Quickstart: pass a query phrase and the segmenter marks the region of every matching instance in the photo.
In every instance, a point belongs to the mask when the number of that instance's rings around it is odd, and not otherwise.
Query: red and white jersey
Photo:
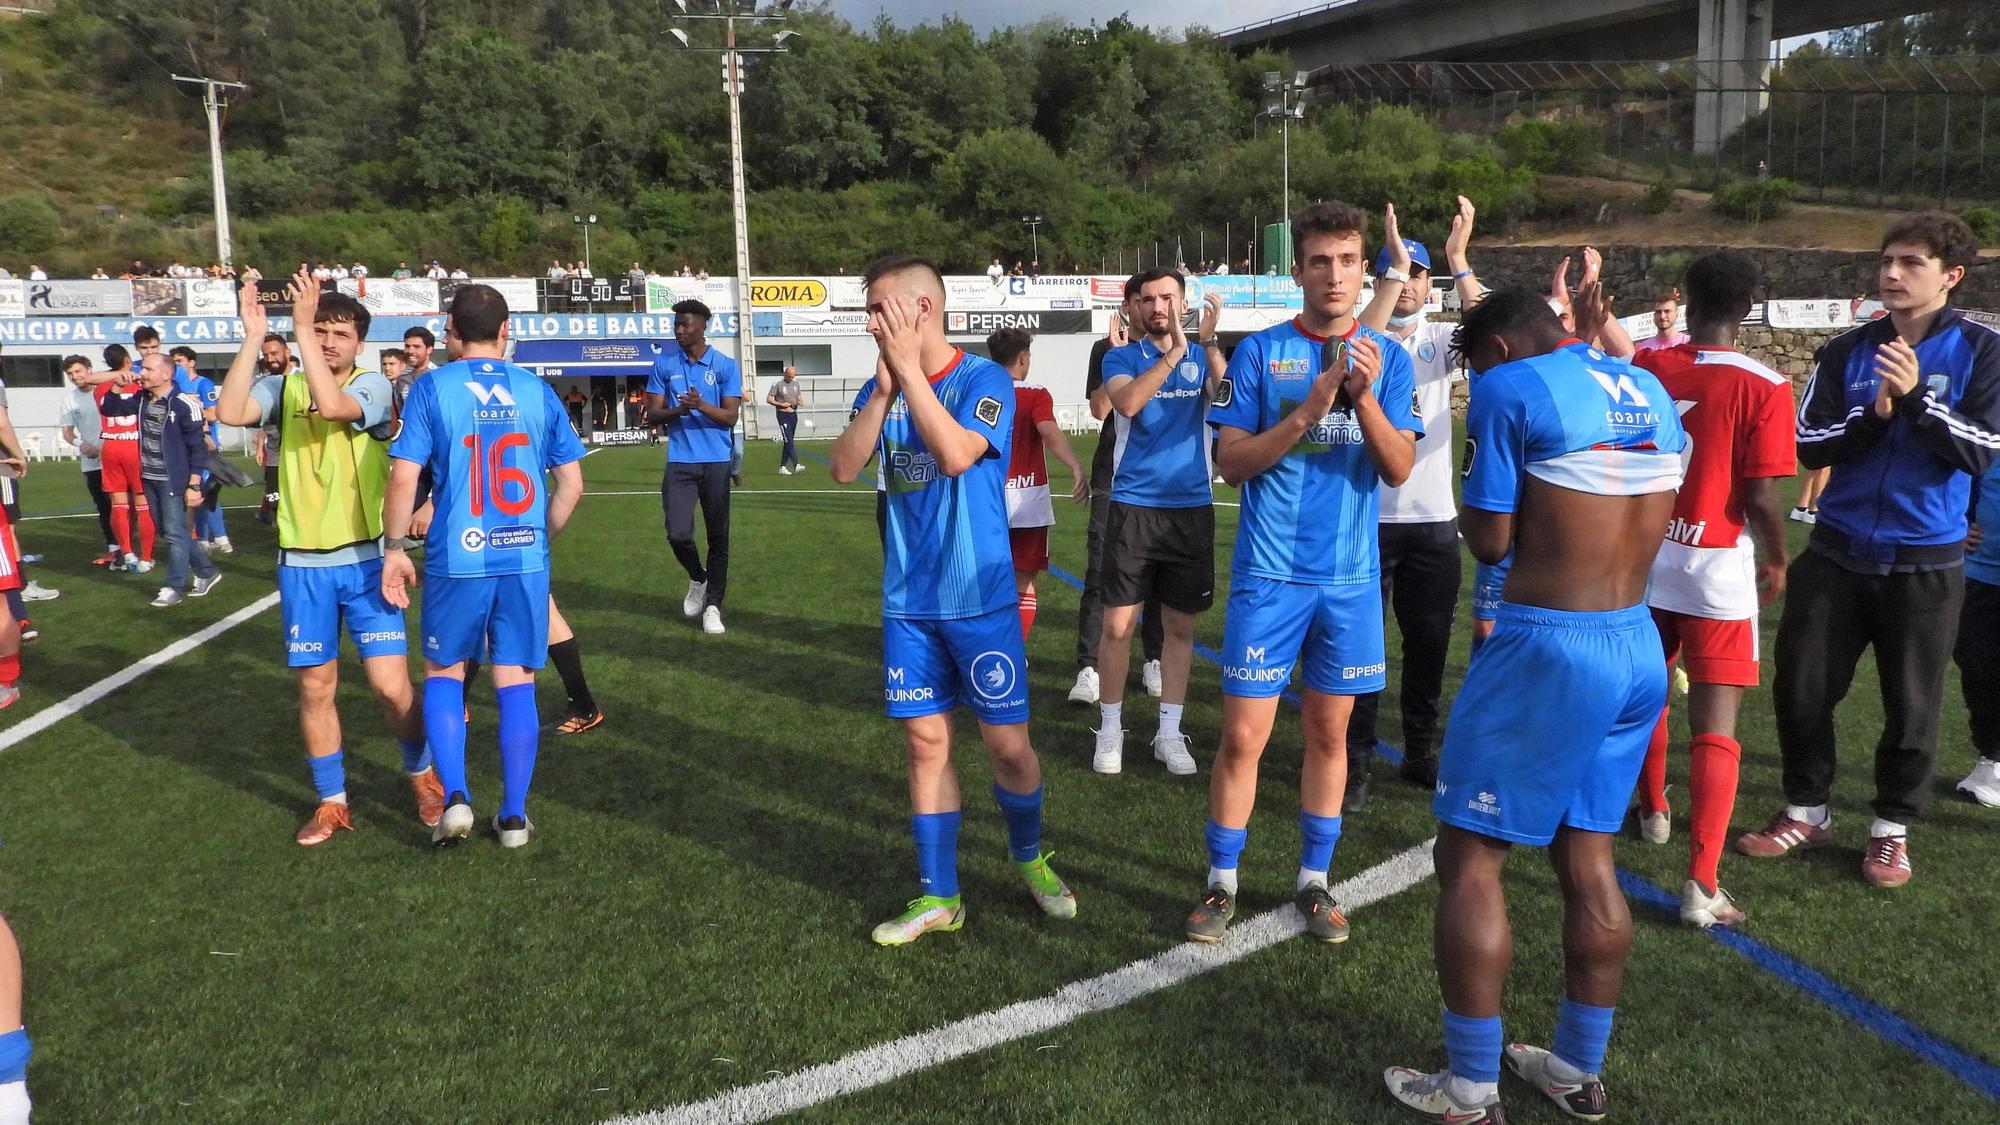
[[[93,389],[101,419],[101,440],[106,443],[129,442],[135,450],[140,437],[140,421],[144,398],[143,388],[136,381],[129,383],[110,382],[99,384]]]
[[[0,592],[24,589],[24,578],[20,558],[20,552],[14,526],[7,516],[4,507],[0,507]]]
[[[1050,491],[1043,438],[1037,426],[1041,422],[1054,420],[1053,400],[1049,391],[1043,387],[1016,382],[1016,403],[1009,469],[1005,495],[1010,527],[1044,527],[1054,524],[1054,512]]]
[[[1787,378],[1733,349],[1686,344],[1639,353],[1631,362],[1655,374],[1674,401],[1688,439],[1682,453],[1685,475],[1663,545],[1651,569],[1647,602],[1657,609],[1718,620],[1753,619],[1759,611],[1752,542],[1745,532],[1743,485],[1750,480],[1791,476],[1795,473],[1794,400]]]

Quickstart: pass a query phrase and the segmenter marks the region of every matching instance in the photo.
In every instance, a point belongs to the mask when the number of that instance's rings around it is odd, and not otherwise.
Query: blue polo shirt
[[[647,393],[664,395],[670,407],[677,404],[682,393],[693,388],[710,405],[720,405],[727,397],[742,397],[741,371],[736,361],[709,343],[699,360],[690,359],[677,343],[667,342],[655,363],[647,384]],[[668,459],[669,463],[701,464],[731,461],[734,453],[731,428],[716,424],[704,415],[692,411],[668,424]]]

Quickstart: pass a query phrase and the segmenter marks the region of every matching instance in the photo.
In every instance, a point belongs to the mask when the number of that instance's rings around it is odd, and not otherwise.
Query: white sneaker
[[[170,587],[163,587],[151,602],[151,606],[157,608],[169,608],[177,605],[184,599],[181,592]]]
[[[1070,703],[1093,705],[1098,703],[1100,699],[1099,679],[1095,669],[1087,667],[1079,670],[1076,680],[1067,697]]]
[[[1142,669],[1142,680],[1144,688],[1148,695],[1154,698],[1159,698],[1162,694],[1162,673],[1160,661],[1156,660],[1150,660],[1145,662]]]
[[[2000,761],[1981,758],[1969,774],[1957,784],[1956,791],[1979,804],[1988,807],[2000,807]]]
[[[20,592],[24,601],[32,602],[54,600],[60,597],[60,591],[42,586],[38,581],[29,581]]]
[[[225,535],[212,540],[209,546],[209,551],[214,554],[233,554],[234,549],[230,539]]]
[[[447,806],[433,832],[432,842],[434,846],[445,847],[455,846],[469,837],[476,819],[470,805],[461,800]]]
[[[1153,757],[1165,764],[1169,773],[1178,776],[1192,776],[1198,768],[1191,754],[1191,739],[1186,734],[1158,734],[1152,742]]]
[[[792,465],[792,475],[801,475],[805,471],[803,465]]]
[[[156,563],[154,560],[141,559],[132,564],[132,569],[138,573],[148,573],[155,569]]]
[[[701,619],[703,632],[708,635],[722,635],[725,631],[718,606],[710,605],[703,610]]]
[[[781,465],[778,471],[779,475],[784,475],[788,476],[791,475],[791,470],[787,467]]]
[[[694,618],[701,615],[704,607],[706,594],[706,581],[701,582],[691,582],[683,603],[683,617]]]
[[[1116,775],[1122,771],[1122,753],[1124,738],[1124,730],[1119,729],[1108,732],[1103,730],[1096,731],[1096,741],[1092,761],[1092,769],[1099,774]]]
[[[1681,893],[1679,913],[1684,923],[1705,929],[1717,926],[1732,927],[1740,925],[1746,917],[1719,885],[1714,896],[1707,895],[1695,879],[1687,879]]]
[[[23,1079],[0,1085],[0,1125],[29,1125],[32,1108],[32,1103]]]
[[[1801,507],[1793,507],[1788,514],[1788,519],[1794,522],[1798,522],[1805,523],[1810,522],[1811,514],[1808,509]]]
[[[191,597],[205,597],[223,578],[222,573],[218,572],[206,578],[197,576],[192,582]]]
[[[1666,844],[1670,837],[1670,813],[1664,811],[1655,813],[1641,813],[1639,828],[1640,837],[1647,843],[1658,845]]]
[[[1689,695],[1691,688],[1689,677],[1684,667],[1677,662],[1672,670],[1671,684],[1673,692],[1676,697],[1685,697]]]
[[[122,565],[122,569],[126,571],[135,573],[139,571],[139,560],[137,555],[129,552],[123,555]]]
[[[534,824],[525,817],[509,818],[518,822],[518,827],[509,827],[497,814],[492,823],[493,829],[502,847],[509,848],[517,848],[528,844],[534,831]]]

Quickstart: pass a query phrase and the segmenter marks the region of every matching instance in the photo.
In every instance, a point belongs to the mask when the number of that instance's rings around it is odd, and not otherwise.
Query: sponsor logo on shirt
[[[1268,362],[1268,371],[1270,375],[1281,378],[1290,377],[1303,377],[1311,374],[1311,364],[1307,358],[1286,358],[1284,359],[1273,359]]]
[[[401,629],[391,631],[367,631],[355,635],[356,644],[367,644],[406,640],[406,633]]]
[[[1467,801],[1466,806],[1468,810],[1490,816],[1499,816],[1501,812],[1498,796],[1490,792],[1481,791],[1474,798]],[[1440,796],[1442,793],[1442,785],[1440,785]]]
[[[467,551],[476,553],[485,550],[518,550],[533,546],[538,540],[537,530],[531,526],[511,525],[491,529],[467,528],[460,535],[460,546]]]
[[[912,485],[927,486],[939,478],[940,474],[936,459],[927,451],[905,450],[893,450],[888,453],[887,464],[892,478]]]
[[[1386,674],[1386,662],[1379,662],[1374,664],[1363,666],[1343,666],[1341,670],[1341,679],[1346,680],[1361,679]]]
[[[1350,410],[1336,410],[1323,417],[1320,422],[1309,428],[1301,440],[1302,445],[1324,447],[1339,445],[1357,445],[1363,442],[1362,429]]]
[[[1692,523],[1677,516],[1671,520],[1666,532],[1667,539],[1691,547],[1699,547],[1706,529],[1707,521]]]

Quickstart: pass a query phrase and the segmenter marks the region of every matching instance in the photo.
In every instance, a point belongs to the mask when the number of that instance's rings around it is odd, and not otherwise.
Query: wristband
[[[1458,272],[1452,275],[1452,280],[1456,282],[1464,279],[1473,275],[1474,271],[1470,268]]]
[[[1410,280],[1411,275],[1406,271],[1392,267],[1383,271],[1380,276],[1382,280],[1406,285]]]

